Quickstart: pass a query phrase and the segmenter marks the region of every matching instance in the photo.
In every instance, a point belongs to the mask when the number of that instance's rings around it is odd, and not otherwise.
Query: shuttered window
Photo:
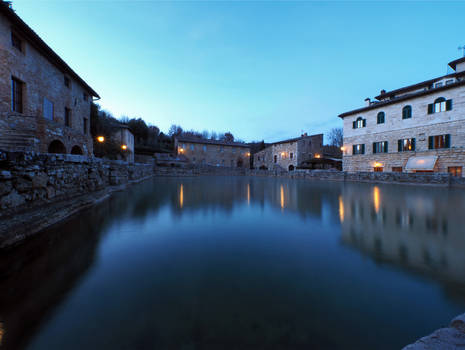
[[[353,123],[353,129],[359,128],[366,127],[366,119],[361,118],[363,117],[358,117]]]
[[[403,107],[402,112],[402,119],[408,119],[412,117],[412,108],[409,104],[408,106]]]
[[[431,149],[435,149],[450,148],[451,140],[451,135],[449,134],[445,134],[447,135],[443,135],[429,136],[428,141],[428,148]]]
[[[383,112],[379,112],[377,115],[377,124],[380,124],[385,123],[385,113]]]
[[[12,77],[11,82],[11,89],[12,87],[11,94],[11,107],[13,112],[23,113],[23,83],[19,80],[15,78]]]
[[[383,141],[381,142],[377,142],[373,143],[373,152],[374,154],[381,153],[388,153],[388,143],[387,141]]]
[[[453,109],[453,101],[452,99],[446,100],[445,98],[441,97],[434,101],[434,103],[428,105],[428,114],[438,113],[440,112],[449,111]]]
[[[357,145],[353,145],[353,155],[365,154],[365,145],[363,144],[359,144]]]
[[[398,140],[398,152],[411,151],[415,151],[415,138],[408,138],[410,139],[406,139]]]

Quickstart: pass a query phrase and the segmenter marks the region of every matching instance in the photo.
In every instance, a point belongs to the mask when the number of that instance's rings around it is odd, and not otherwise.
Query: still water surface
[[[465,311],[465,192],[457,189],[384,185],[329,183],[267,178],[225,177],[160,178],[137,185],[14,249],[0,253],[0,333],[3,349],[327,349],[397,349],[449,322],[451,318]]]

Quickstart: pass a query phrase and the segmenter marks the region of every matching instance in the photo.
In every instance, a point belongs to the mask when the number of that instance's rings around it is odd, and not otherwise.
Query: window
[[[224,152],[224,147],[222,146],[220,146],[220,151],[221,153]]]
[[[435,84],[435,88],[438,88],[443,86],[443,84],[444,83],[440,82]]]
[[[365,145],[363,144],[359,144],[357,145],[353,145],[353,155],[365,154]]]
[[[448,172],[452,174],[452,176],[462,177],[462,167],[460,166],[456,166],[452,167],[448,167]]]
[[[203,152],[206,152],[207,149],[205,144],[204,146],[203,144],[202,150],[203,148]]]
[[[398,140],[398,152],[411,151],[415,151],[415,138],[408,138],[410,139],[406,139]]]
[[[358,117],[353,123],[353,127],[354,129],[359,128],[366,127],[366,119],[361,118],[363,117]]]
[[[191,150],[194,151],[194,147],[195,148],[193,144],[191,144],[190,147]]]
[[[439,113],[439,112],[448,111],[452,110],[452,101],[451,99],[447,100],[443,97],[439,97],[441,98],[436,99],[433,104],[429,104],[428,107],[428,114]]]
[[[383,172],[383,167],[374,167],[374,172]]]
[[[290,159],[293,159],[293,153],[291,151],[290,155]]]
[[[64,85],[69,88],[70,86],[70,79],[66,76],[64,76]]]
[[[71,125],[71,110],[69,108],[65,107],[64,120],[65,118],[65,126],[66,126],[70,127]]]
[[[377,115],[377,124],[380,124],[385,123],[385,113],[383,112],[379,112]]]
[[[88,120],[89,119],[85,118],[83,120],[83,130],[84,134],[87,134],[88,132]]]
[[[433,149],[450,148],[450,133],[445,135],[429,136],[428,141],[428,147],[429,149]]]
[[[23,49],[22,41],[17,35],[12,32],[11,35],[11,40],[12,46],[21,52],[23,51],[22,47]]]
[[[44,97],[43,102],[43,117],[50,120],[53,120],[54,108],[53,102]]]
[[[257,156],[257,160],[260,161],[260,156]]]
[[[392,167],[392,172],[402,172],[402,167]]]
[[[87,93],[83,93],[83,100],[86,101],[88,100],[88,96]]]
[[[454,83],[454,79],[448,79],[450,80],[446,80],[445,84],[448,85],[453,84]]]
[[[17,79],[12,77],[12,86],[11,95],[12,93],[11,100],[12,102],[11,107],[13,112],[23,113],[23,83]]]
[[[274,155],[274,163],[277,163],[277,155]]]
[[[402,112],[402,119],[408,119],[412,117],[412,108],[409,104],[408,106],[403,107]]]
[[[387,141],[383,141],[381,142],[377,142],[373,143],[373,152],[374,154],[379,153],[387,153],[388,151],[388,143]]]

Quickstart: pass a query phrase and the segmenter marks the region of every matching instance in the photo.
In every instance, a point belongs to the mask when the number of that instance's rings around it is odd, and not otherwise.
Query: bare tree
[[[328,136],[330,144],[330,145],[340,147],[343,145],[343,129],[341,128],[333,128],[329,131]]]

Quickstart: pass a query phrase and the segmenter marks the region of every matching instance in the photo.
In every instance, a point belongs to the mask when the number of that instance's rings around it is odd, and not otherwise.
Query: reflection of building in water
[[[443,189],[410,188],[405,192],[403,187],[389,187],[375,186],[371,193],[359,190],[357,186],[345,186],[343,192],[339,211],[342,228],[342,238],[343,242],[360,250],[376,259],[389,261],[408,267],[434,274],[441,278],[446,278],[451,281],[465,285],[465,236],[462,231],[465,226],[465,217],[459,213],[465,212],[465,199],[461,197],[460,193],[448,192]],[[451,212],[450,207],[456,207],[455,211]]]

